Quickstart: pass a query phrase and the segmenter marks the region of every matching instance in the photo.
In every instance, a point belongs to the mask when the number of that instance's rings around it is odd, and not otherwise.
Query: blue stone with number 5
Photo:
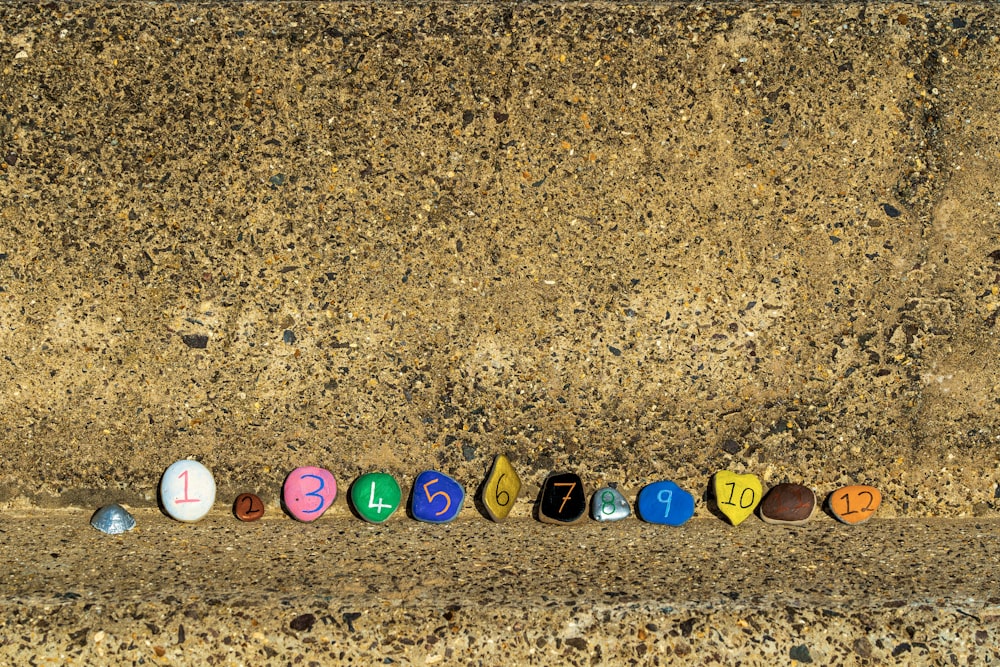
[[[688,492],[682,489],[674,482],[667,480],[649,484],[641,489],[636,500],[636,506],[637,512],[641,519],[650,523],[680,526],[693,516],[695,503],[694,497]]]
[[[416,479],[412,490],[411,511],[413,518],[420,521],[435,523],[444,523],[453,520],[461,510],[465,497],[464,489],[458,482],[443,473],[433,470],[427,470],[419,474]]]

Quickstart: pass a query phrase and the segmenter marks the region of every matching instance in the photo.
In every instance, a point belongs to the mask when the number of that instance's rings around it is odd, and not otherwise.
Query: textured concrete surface
[[[813,662],[820,665],[991,664],[1000,659],[1000,598],[994,582],[1000,551],[1000,524],[995,519],[883,520],[849,529],[828,519],[793,529],[765,525],[756,518],[736,530],[710,518],[674,528],[629,521],[558,528],[522,518],[498,525],[475,519],[433,527],[399,519],[376,528],[345,517],[304,526],[279,517],[245,525],[219,511],[198,525],[178,525],[153,510],[137,511],[138,529],[113,539],[86,527],[88,513],[78,510],[35,511],[5,515],[0,534],[6,564],[0,606],[0,662],[23,664],[25,655],[37,655],[36,664],[210,664],[214,665],[359,664],[656,664],[769,665]]]
[[[653,3],[5,3],[0,4],[0,537],[10,569],[0,590],[4,659],[31,655],[96,663],[286,663],[301,653],[328,661],[662,663],[672,660],[861,664],[997,661],[997,600],[990,596],[998,533],[1000,438],[996,322],[1000,309],[1000,128],[1000,12],[989,3]],[[878,521],[852,530],[824,517],[804,528],[726,527],[700,502],[693,526],[671,533],[638,524],[545,528],[528,519],[541,479],[552,470],[576,470],[590,488],[616,481],[631,499],[644,483],[669,477],[700,496],[713,472],[724,468],[809,485],[823,496],[841,484],[872,483],[885,495]],[[489,525],[470,503],[455,526],[437,529],[402,520],[377,530],[353,520],[341,502],[317,527],[279,518],[244,527],[223,511],[237,492],[256,491],[274,509],[283,475],[298,465],[322,465],[347,483],[371,469],[392,472],[407,492],[418,471],[437,466],[473,490],[496,453],[508,453],[526,483],[512,525]],[[193,456],[215,471],[220,505],[208,523],[180,527],[155,512],[155,486],[167,464]],[[86,527],[91,510],[113,500],[138,508],[141,532],[108,541]]]

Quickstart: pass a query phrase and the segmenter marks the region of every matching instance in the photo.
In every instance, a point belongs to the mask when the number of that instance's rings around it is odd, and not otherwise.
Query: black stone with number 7
[[[552,473],[547,477],[542,486],[538,504],[538,518],[541,522],[566,525],[576,523],[585,517],[587,510],[587,497],[581,477],[574,473]]]

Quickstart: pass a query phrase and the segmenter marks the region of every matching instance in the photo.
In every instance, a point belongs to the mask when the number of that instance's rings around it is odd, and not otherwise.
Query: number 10
[[[740,495],[739,507],[746,510],[752,506],[755,498],[754,490],[750,488],[744,488]],[[729,482],[724,485],[730,487],[730,493],[728,501],[725,501],[721,504],[732,505],[736,505],[733,501],[733,495],[734,497],[736,482]],[[748,492],[751,494],[748,502],[744,504],[745,497]]]

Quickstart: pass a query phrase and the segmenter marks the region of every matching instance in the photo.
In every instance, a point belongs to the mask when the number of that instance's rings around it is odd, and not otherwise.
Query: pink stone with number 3
[[[170,517],[183,522],[196,522],[203,518],[214,504],[216,493],[216,485],[212,474],[207,467],[195,460],[179,460],[168,467],[162,477],[160,485],[160,500],[164,510]]]
[[[337,482],[332,473],[322,468],[310,466],[296,468],[288,475],[284,483],[282,491],[282,498],[285,508],[292,517],[299,521],[310,522],[320,517],[335,501],[337,494]]]

